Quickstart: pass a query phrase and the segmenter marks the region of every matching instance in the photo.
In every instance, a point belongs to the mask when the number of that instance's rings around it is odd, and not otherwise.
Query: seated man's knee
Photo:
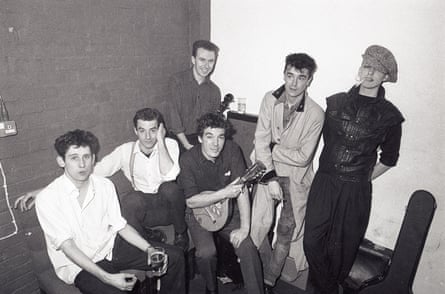
[[[205,259],[209,259],[213,258],[217,256],[217,252],[215,247],[214,244],[209,244],[209,246],[205,246],[201,248],[196,248],[195,256],[198,258]]]
[[[134,217],[138,218],[142,216],[141,214],[145,214],[144,207],[144,206],[141,200],[138,196],[131,193],[123,197],[120,202],[121,206],[122,213],[125,218],[132,217]]]
[[[160,185],[159,189],[158,194],[160,194],[168,200],[177,201],[181,201],[181,200],[185,202],[185,200],[182,189],[180,187],[176,182],[165,182]]]

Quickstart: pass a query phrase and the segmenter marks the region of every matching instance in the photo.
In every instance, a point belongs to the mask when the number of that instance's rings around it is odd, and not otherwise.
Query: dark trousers
[[[304,249],[309,266],[310,280],[317,293],[338,293],[338,287],[348,275],[356,256],[359,247],[367,228],[371,204],[371,183],[367,181],[357,182],[342,181],[334,176],[318,172],[315,177],[310,190],[306,211],[304,241]]]
[[[186,219],[190,233],[196,248],[195,256],[197,265],[200,273],[206,281],[206,287],[214,292],[217,288],[217,280],[216,276],[217,264],[217,255],[216,248],[212,233],[201,227],[192,214],[186,213]],[[263,279],[261,262],[256,248],[249,236],[240,244],[239,248],[234,248],[236,254],[240,260],[241,271],[243,276],[244,284],[249,294],[263,294]],[[233,216],[229,223],[224,226],[224,228],[216,233],[225,240],[230,241],[230,234],[234,229],[238,229],[240,225],[239,211],[235,208]]]
[[[264,279],[269,285],[274,286],[276,281],[280,275],[287,257],[289,254],[291,240],[296,226],[289,187],[289,177],[279,177],[278,181],[283,192],[283,206],[279,220],[278,219],[275,247],[273,250],[268,238],[266,237],[260,247],[259,250],[264,270]]]
[[[174,182],[166,182],[161,184],[157,194],[149,194],[138,191],[134,191],[125,196],[121,202],[122,214],[129,224],[135,228],[141,235],[145,235],[144,227],[151,227],[161,225],[173,224],[176,233],[185,233],[187,229],[185,221],[185,199],[182,189]]]
[[[128,246],[119,246],[124,240],[117,236],[115,246],[113,252],[113,258],[111,261],[103,260],[96,263],[101,268],[110,273],[117,273],[124,269],[148,270],[147,259],[147,254],[135,247],[127,243]],[[152,242],[150,243],[154,246],[163,246],[168,256],[168,266],[167,273],[161,277],[161,293],[165,294],[172,293],[186,293],[185,284],[184,258],[182,250],[174,246]],[[76,277],[74,283],[77,288],[84,294],[90,294],[107,293],[105,294],[129,293],[129,292],[122,291],[110,285],[104,283],[87,271],[82,270]]]

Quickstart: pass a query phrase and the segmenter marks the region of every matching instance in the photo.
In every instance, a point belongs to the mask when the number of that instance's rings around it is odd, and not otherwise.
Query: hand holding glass
[[[168,260],[168,256],[165,252],[165,249],[161,247],[152,247],[148,252],[148,264],[151,268],[147,271],[149,272],[154,276],[160,277],[161,276],[166,273],[167,269]]]

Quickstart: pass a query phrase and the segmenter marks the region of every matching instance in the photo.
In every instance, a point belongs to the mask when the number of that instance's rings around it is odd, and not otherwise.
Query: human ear
[[[202,137],[200,136],[198,136],[198,139],[199,143],[203,144],[202,143]]]
[[[308,81],[307,86],[308,88],[310,86],[313,80],[313,76],[311,76]]]
[[[56,159],[56,161],[59,166],[59,167],[64,168],[65,166],[65,162],[63,158],[61,156],[57,156]]]

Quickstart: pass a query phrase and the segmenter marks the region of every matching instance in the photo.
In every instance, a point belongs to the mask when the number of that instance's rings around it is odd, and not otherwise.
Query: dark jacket
[[[398,160],[401,136],[401,124],[404,120],[402,114],[392,103],[385,99],[385,89],[380,87],[377,98],[370,98],[358,94],[359,87],[353,87],[348,93],[339,93],[327,98],[327,105],[325,121],[323,129],[324,148],[320,157],[319,171],[336,175],[345,180],[353,181],[368,180],[376,163],[378,150],[381,150],[379,161],[388,166],[394,166]]]

